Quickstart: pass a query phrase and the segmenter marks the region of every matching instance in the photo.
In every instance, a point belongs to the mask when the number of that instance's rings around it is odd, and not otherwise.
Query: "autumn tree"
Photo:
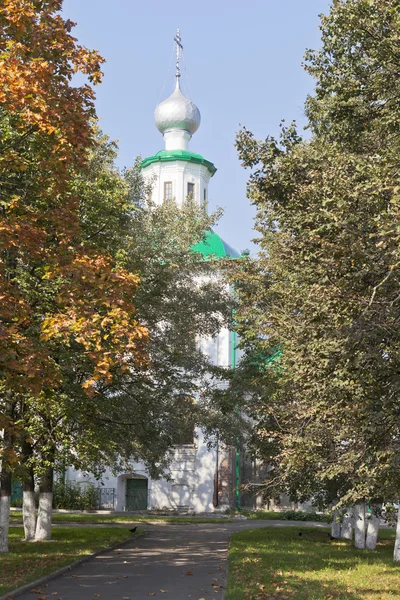
[[[94,250],[84,241],[79,216],[79,203],[70,186],[71,171],[84,168],[88,149],[93,143],[94,94],[91,85],[101,80],[101,56],[78,45],[71,33],[73,23],[63,19],[59,13],[63,3],[59,0],[50,1],[6,0],[0,4],[0,124],[2,132],[0,146],[0,187],[2,216],[0,231],[0,283],[2,303],[0,340],[3,437],[0,503],[0,550],[6,552],[10,488],[10,467],[20,459],[16,454],[15,437],[23,435],[15,426],[22,409],[26,410],[31,398],[40,399],[42,408],[51,410],[55,395],[62,384],[62,373],[53,348],[77,344],[91,365],[86,378],[80,382],[88,397],[94,396],[98,385],[113,378],[112,371],[127,369],[126,356],[141,362],[145,359],[144,342],[148,332],[136,321],[134,298],[139,281],[138,277],[122,268],[111,254]],[[51,498],[48,473],[44,473],[38,523],[40,537],[49,536],[49,509]],[[78,87],[72,86],[71,79],[78,70],[88,76],[88,83]],[[54,448],[49,447],[42,461],[50,465]]]
[[[46,539],[50,537],[53,472],[56,465],[72,465],[95,472],[140,458],[154,475],[161,473],[168,462],[168,452],[188,428],[198,425],[210,433],[216,429],[235,439],[238,418],[225,401],[221,407],[212,395],[214,369],[198,348],[196,335],[214,335],[232,316],[221,268],[191,250],[216,219],[189,200],[180,211],[172,201],[159,208],[149,204],[138,164],[121,174],[114,164],[116,146],[97,131],[91,84],[101,80],[99,55],[80,46],[71,34],[73,23],[61,19],[62,1],[9,1],[1,5],[0,123],[2,134],[0,161],[2,221],[0,232],[2,309],[1,348],[2,467],[1,550],[6,551],[11,472],[17,473],[24,485],[24,522],[26,538]],[[87,75],[89,83],[75,88],[70,81],[77,70]],[[34,481],[39,478],[40,498],[37,524],[34,509]]]
[[[250,382],[256,391],[255,415],[258,420],[258,449],[271,464],[267,485],[301,499],[318,496],[324,501],[341,505],[398,499],[400,482],[398,464],[399,449],[398,388],[399,352],[399,240],[398,233],[399,191],[398,164],[399,76],[399,2],[392,0],[340,0],[333,4],[330,14],[322,19],[322,49],[306,53],[306,68],[316,79],[316,93],[305,102],[311,138],[301,139],[294,125],[282,128],[281,138],[258,141],[244,128],[236,140],[242,164],[254,169],[249,182],[249,197],[258,209],[257,220],[261,249],[258,263],[245,263],[236,278],[241,297],[238,326],[249,355],[258,356],[261,367]],[[268,355],[280,348],[279,368],[268,363]],[[356,545],[365,547],[365,530],[356,532]],[[398,538],[395,549],[395,561],[400,559]],[[364,514],[356,523],[365,527]],[[377,539],[373,521],[371,537]]]

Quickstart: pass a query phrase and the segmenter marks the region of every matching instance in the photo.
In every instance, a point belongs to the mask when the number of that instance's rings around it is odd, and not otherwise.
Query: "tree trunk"
[[[338,511],[333,511],[333,518],[331,526],[331,537],[337,539],[339,539],[341,535],[341,525]]]
[[[366,538],[366,548],[369,550],[374,550],[376,546],[378,538],[380,519],[375,515],[371,515],[371,518],[368,520]]]
[[[0,553],[8,553],[8,541],[9,521],[10,511],[11,489],[11,472],[3,465],[1,466],[0,481]]]
[[[9,455],[13,449],[13,421],[15,405],[11,391],[6,391],[6,399],[3,416],[6,416],[6,427],[0,433],[2,440],[1,446],[3,451],[2,456],[2,460],[0,460],[0,553],[8,553],[8,539],[11,495],[12,487],[12,474],[8,463]]]
[[[45,475],[41,479],[39,490],[39,503],[38,516],[36,525],[35,540],[51,540],[52,509],[53,491],[53,466],[47,468]]]
[[[341,532],[341,538],[343,539],[352,540],[353,534],[353,509],[348,509],[344,515],[342,523]]]
[[[33,469],[29,468],[26,478],[23,482],[23,520],[25,539],[26,541],[34,539],[36,526],[36,510],[35,503],[34,480]]]
[[[397,522],[396,533],[394,551],[394,562],[400,562],[400,505],[399,505]]]
[[[355,547],[359,549],[365,549],[365,532],[366,528],[365,517],[365,503],[363,502],[358,504],[354,508],[354,521],[355,537],[354,541],[355,543]]]

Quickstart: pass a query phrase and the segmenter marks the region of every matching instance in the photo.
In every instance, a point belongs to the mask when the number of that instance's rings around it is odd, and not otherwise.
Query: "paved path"
[[[296,527],[312,524],[286,521],[266,521],[245,520],[233,523],[203,524],[171,524],[166,523],[137,525],[146,529],[147,533],[145,537],[134,539],[129,544],[97,556],[91,559],[67,573],[50,581],[46,587],[40,588],[44,593],[26,593],[18,597],[19,600],[35,600],[40,597],[57,600],[100,600],[147,600],[151,597],[166,600],[209,600],[213,598],[223,599],[226,582],[226,572],[228,544],[232,532],[251,528],[283,525]],[[322,527],[322,523],[313,523],[312,525]]]

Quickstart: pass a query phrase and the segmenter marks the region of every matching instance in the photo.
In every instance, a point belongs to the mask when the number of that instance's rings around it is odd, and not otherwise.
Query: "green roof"
[[[143,168],[153,163],[158,162],[164,162],[175,161],[177,160],[190,162],[203,165],[207,167],[212,176],[214,175],[217,169],[212,163],[199,154],[194,153],[183,150],[162,150],[155,155],[147,158],[142,161],[140,166]]]
[[[241,257],[239,252],[238,252],[228,244],[216,233],[212,230],[206,231],[202,241],[192,247],[193,251],[203,254],[204,257],[213,256],[220,258],[228,258],[233,259]]]

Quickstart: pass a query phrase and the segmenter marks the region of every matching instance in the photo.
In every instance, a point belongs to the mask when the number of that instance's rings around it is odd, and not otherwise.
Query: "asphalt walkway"
[[[226,585],[227,551],[231,534],[236,531],[260,527],[289,526],[296,527],[310,525],[321,527],[323,523],[311,523],[284,521],[266,521],[245,520],[233,523],[185,524],[158,523],[154,524],[137,524],[148,531],[144,537],[134,538],[128,544],[101,554],[74,568],[67,573],[49,581],[47,585],[34,592],[29,592],[17,597],[21,600],[36,600],[38,597],[57,600],[146,600],[150,597],[166,600],[209,600],[213,598],[223,599]]]

